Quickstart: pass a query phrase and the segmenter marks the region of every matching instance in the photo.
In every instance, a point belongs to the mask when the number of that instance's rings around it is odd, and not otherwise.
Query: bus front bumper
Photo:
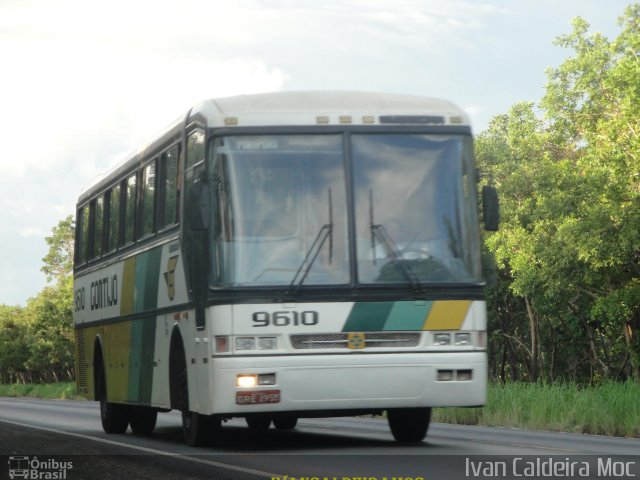
[[[217,357],[212,363],[212,388],[208,413],[235,416],[268,412],[326,412],[329,417],[332,410],[373,410],[394,408],[461,406],[481,406],[485,404],[487,387],[487,364],[486,353],[482,351],[463,352],[409,353],[328,355]],[[269,383],[252,386],[238,386],[238,376],[252,376]]]

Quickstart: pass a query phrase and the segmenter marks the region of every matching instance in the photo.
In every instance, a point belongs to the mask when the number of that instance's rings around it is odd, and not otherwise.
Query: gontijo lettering
[[[95,310],[116,305],[118,302],[118,278],[115,273],[111,278],[107,277],[102,278],[96,281],[91,282],[90,288],[91,310]]]

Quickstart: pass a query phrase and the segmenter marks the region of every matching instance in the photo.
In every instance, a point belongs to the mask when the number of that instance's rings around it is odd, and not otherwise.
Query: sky
[[[538,101],[544,93],[547,68],[558,66],[571,53],[553,44],[554,37],[571,32],[571,19],[580,15],[596,30],[613,39],[619,32],[617,20],[630,0],[191,0],[170,1],[108,0],[0,0],[0,265],[0,304],[23,305],[47,284],[41,269],[47,250],[45,239],[57,223],[74,212],[76,199],[85,185],[201,100],[232,95],[288,90],[360,90],[412,94],[447,98],[468,111],[476,133],[486,129],[492,117],[506,112],[516,101]]]

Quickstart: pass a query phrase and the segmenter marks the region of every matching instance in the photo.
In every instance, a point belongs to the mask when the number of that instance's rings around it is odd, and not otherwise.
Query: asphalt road
[[[216,479],[313,479],[344,480],[498,478],[640,478],[640,439],[630,439],[497,428],[432,424],[426,441],[416,445],[406,446],[395,444],[384,419],[369,418],[302,419],[294,431],[278,431],[271,429],[263,435],[252,435],[243,420],[233,420],[223,425],[223,434],[213,447],[192,448],[185,445],[181,437],[180,416],[176,413],[160,414],[155,432],[151,436],[107,435],[101,430],[98,404],[94,402],[0,398],[0,479],[8,478],[75,479]]]

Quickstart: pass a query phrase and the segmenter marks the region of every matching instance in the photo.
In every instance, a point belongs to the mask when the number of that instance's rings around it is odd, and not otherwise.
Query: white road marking
[[[7,423],[23,427],[31,428],[74,437],[132,449],[148,453],[166,456],[224,469],[246,473],[262,477],[275,478],[285,478],[285,475],[273,473],[235,465],[204,459],[192,457],[187,455],[146,447],[138,446],[130,444],[67,431],[8,420],[0,417],[0,422]]]

